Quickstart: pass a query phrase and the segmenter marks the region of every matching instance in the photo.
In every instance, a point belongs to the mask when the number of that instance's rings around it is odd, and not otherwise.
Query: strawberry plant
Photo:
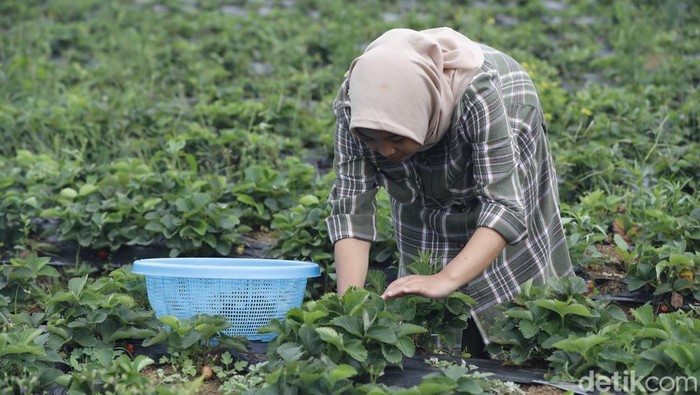
[[[163,316],[158,319],[164,325],[159,328],[158,333],[145,340],[143,344],[146,347],[165,342],[169,354],[176,354],[181,357],[177,362],[188,360],[192,363],[202,365],[206,363],[204,356],[218,346],[227,347],[241,351],[245,349],[247,342],[245,338],[227,335],[221,332],[231,326],[226,317],[220,316],[211,316],[202,314],[186,319],[179,319],[173,316]]]
[[[658,377],[686,377],[700,381],[700,329],[700,320],[695,313],[682,311],[654,316],[652,306],[648,304],[631,311],[633,320],[612,322],[596,330],[584,335],[571,335],[552,344],[555,350],[549,358],[553,371],[553,378],[559,380],[575,380],[587,375],[590,370],[603,374],[612,375],[616,372],[633,372],[641,379],[651,376]]]
[[[270,372],[265,375],[265,382],[258,387],[246,390],[243,394],[250,395],[264,394],[271,395],[285,393],[300,393],[321,395],[328,394],[338,395],[352,393],[353,383],[350,379],[358,374],[357,370],[348,364],[335,364],[331,358],[323,355],[317,358],[308,359],[303,358],[303,354],[292,348],[278,349],[279,355],[283,362],[278,363]]]
[[[54,335],[46,328],[38,325],[43,315],[30,316],[23,312],[18,317],[5,317],[0,334],[0,371],[7,374],[16,375],[23,379],[34,377],[36,381],[34,385],[38,387],[45,387],[61,375],[61,371],[56,368],[64,362],[53,342]],[[10,377],[0,380],[0,389],[8,385],[14,386],[8,382]]]
[[[69,349],[76,347],[113,347],[116,342],[128,339],[144,339],[155,335],[156,322],[152,312],[137,308],[132,296],[122,293],[102,293],[102,286],[95,287],[94,282],[89,282],[87,277],[73,278],[68,283],[68,289],[59,291],[48,301],[46,311],[48,320],[47,325],[49,329],[61,339],[62,344]]]
[[[292,352],[301,354],[303,359],[309,359],[326,357],[338,365],[346,364],[357,370],[359,376],[369,377],[370,381],[374,382],[389,364],[401,366],[403,356],[413,356],[416,347],[411,336],[427,331],[422,327],[404,321],[400,311],[388,307],[393,301],[384,301],[379,295],[363,289],[354,289],[347,292],[341,297],[333,293],[327,293],[318,300],[306,302],[301,308],[294,308],[288,312],[284,321],[273,319],[268,326],[261,328],[261,333],[273,333],[277,335],[268,348],[270,368],[274,368],[279,364],[284,363],[283,353]]]
[[[459,291],[455,291],[446,298],[432,299],[414,295],[408,295],[394,300],[389,306],[393,311],[402,313],[406,321],[427,328],[426,332],[415,336],[416,344],[425,349],[430,350],[445,344],[449,349],[459,345],[462,331],[466,328],[471,312],[471,307],[476,303],[474,299]],[[418,259],[406,267],[409,274],[428,275],[434,274],[436,270],[431,253],[420,253]],[[382,271],[371,270],[368,274],[369,288],[379,293],[385,290],[386,275]],[[439,340],[437,345],[434,340],[435,336]]]
[[[680,308],[684,298],[692,297],[696,300],[700,300],[700,260],[700,253],[687,251],[686,241],[671,242],[659,248],[643,247],[639,262],[630,266],[628,272],[629,290],[647,289],[652,290],[654,295],[677,294],[674,308]]]
[[[16,309],[24,310],[37,305],[42,306],[49,297],[48,292],[52,283],[58,279],[59,273],[55,268],[49,265],[49,258],[32,255],[26,258],[15,258],[11,259],[9,265],[4,264],[0,270],[0,297],[7,297]]]
[[[611,322],[627,319],[620,308],[602,300],[593,300],[585,295],[587,288],[584,280],[578,277],[564,277],[560,279],[549,279],[545,285],[535,286],[530,282],[525,283],[514,300],[501,305],[505,318],[496,322],[493,328],[494,333],[492,341],[487,347],[489,351],[516,363],[523,363],[529,360],[543,361],[554,352],[553,344],[570,336],[581,336],[601,328]]]

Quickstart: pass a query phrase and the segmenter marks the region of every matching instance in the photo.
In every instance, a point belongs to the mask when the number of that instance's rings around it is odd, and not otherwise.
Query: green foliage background
[[[268,230],[277,215],[278,255],[304,249],[300,257],[315,256],[327,263],[329,246],[322,223],[305,220],[303,228],[281,225],[314,209],[313,219],[322,216],[330,183],[334,121],[330,105],[349,62],[375,37],[392,27],[426,28],[446,25],[514,56],[532,73],[549,122],[550,139],[560,180],[560,190],[574,261],[587,261],[591,244],[612,241],[612,221],[620,222],[629,243],[660,247],[669,242],[687,240],[687,252],[696,252],[700,235],[697,175],[700,171],[698,106],[700,74],[700,7],[693,1],[515,1],[505,2],[457,1],[344,1],[119,0],[31,1],[3,1],[0,5],[0,175],[0,249],[9,250],[28,241],[74,241],[86,248],[116,250],[125,244],[168,246],[171,255],[229,255],[244,244],[243,236],[253,230]],[[319,204],[298,206],[303,196],[319,197]],[[381,247],[380,260],[389,260],[391,241]],[[391,227],[381,223],[383,240],[390,240]],[[317,237],[312,247],[294,241]],[[38,224],[48,219],[54,225],[47,230]]]

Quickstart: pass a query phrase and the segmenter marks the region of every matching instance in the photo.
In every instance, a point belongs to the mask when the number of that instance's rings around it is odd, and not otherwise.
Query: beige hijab
[[[411,138],[422,145],[421,150],[425,150],[439,141],[449,127],[453,110],[468,85],[483,64],[484,56],[480,46],[463,35],[449,28],[437,28],[425,30],[395,29],[387,31],[368,46],[363,54],[353,61],[348,72],[351,113],[350,130],[355,133],[356,128],[366,128],[384,131]]]

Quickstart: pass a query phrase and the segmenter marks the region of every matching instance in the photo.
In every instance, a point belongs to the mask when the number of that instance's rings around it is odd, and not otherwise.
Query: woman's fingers
[[[447,297],[452,291],[449,285],[444,283],[438,275],[425,276],[423,275],[412,275],[397,279],[389,285],[382,296],[383,299],[394,298],[410,294],[417,295],[429,298],[440,298]]]
[[[430,282],[429,280],[432,276],[411,275],[397,279],[389,285],[382,296],[384,299],[397,297],[409,294],[422,295],[420,296],[432,297],[430,290],[427,286]]]

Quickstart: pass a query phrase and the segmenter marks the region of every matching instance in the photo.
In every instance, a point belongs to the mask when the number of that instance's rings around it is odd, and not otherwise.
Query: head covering
[[[439,141],[449,127],[453,110],[469,83],[479,70],[484,60],[483,52],[478,44],[452,29],[444,27],[419,31],[408,29],[394,29],[388,31],[369,44],[364,53],[353,61],[348,72],[351,113],[350,130],[355,133],[356,128],[366,128],[384,131],[410,138],[421,144],[421,150],[425,150]]]

